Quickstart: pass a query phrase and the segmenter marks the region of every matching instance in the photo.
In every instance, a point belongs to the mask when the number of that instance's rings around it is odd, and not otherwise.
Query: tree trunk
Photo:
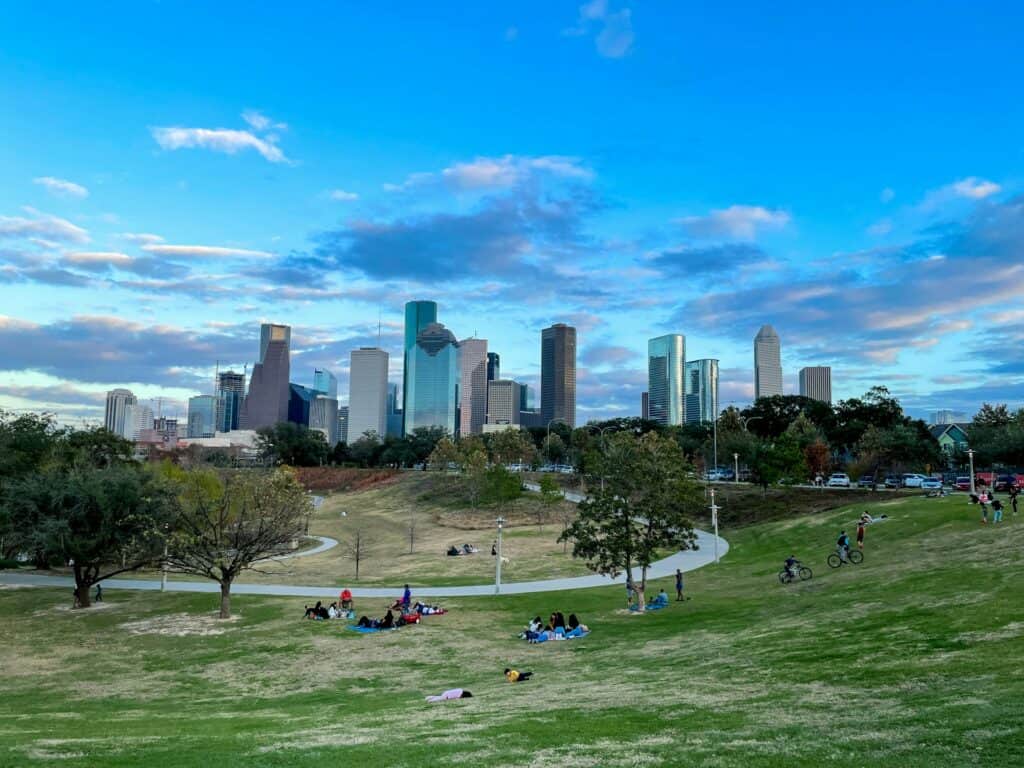
[[[641,584],[638,593],[638,604],[640,612],[644,612],[646,608],[645,594],[646,590],[647,569],[646,566],[642,568],[641,579]]]
[[[231,617],[231,600],[230,596],[231,580],[224,580],[220,582],[221,589],[220,590],[221,594],[219,618],[226,619]]]
[[[73,608],[87,608],[91,606],[90,591],[91,584],[87,579],[80,565],[76,562],[73,567],[76,586],[74,592],[74,601]]]

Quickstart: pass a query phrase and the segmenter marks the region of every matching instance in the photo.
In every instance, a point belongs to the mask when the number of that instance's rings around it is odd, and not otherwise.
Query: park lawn
[[[1024,645],[1023,519],[982,527],[962,496],[945,499],[895,499],[724,532],[732,546],[723,563],[686,575],[689,602],[642,616],[627,614],[620,588],[448,601],[452,613],[394,633],[367,637],[344,630],[340,622],[301,622],[301,600],[240,596],[233,601],[239,618],[222,625],[212,618],[215,596],[108,591],[105,607],[72,613],[64,591],[0,588],[0,765],[123,766],[411,766],[463,764],[497,766],[864,766],[1010,766],[1024,762],[1024,680],[1019,671]],[[594,631],[584,639],[530,647],[514,637],[528,616],[574,610]],[[890,519],[868,527],[865,564],[831,571],[823,562],[841,526],[850,531],[864,508]],[[775,576],[790,551],[815,568],[813,581],[782,587]],[[456,685],[473,690],[474,699],[427,705],[421,697]],[[508,664],[537,673],[531,682],[511,687],[500,676]],[[363,600],[360,610],[379,613],[382,603]]]

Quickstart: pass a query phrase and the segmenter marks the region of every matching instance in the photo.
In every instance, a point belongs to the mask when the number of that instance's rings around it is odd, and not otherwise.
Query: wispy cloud
[[[255,131],[220,128],[205,128],[174,126],[150,128],[151,133],[160,147],[167,150],[175,150],[187,148],[199,148],[232,155],[242,151],[254,150],[268,161],[274,163],[286,163],[290,162],[281,149],[277,146],[278,138],[275,134],[269,133],[262,136],[256,135],[268,128],[282,129],[288,127],[282,123],[274,123],[260,113],[253,111],[243,112],[243,118]]]
[[[582,164],[579,158],[564,156],[520,156],[508,154],[497,157],[478,157],[470,161],[456,163],[437,172],[421,172],[410,174],[402,184],[384,185],[387,191],[401,191],[424,187],[440,183],[456,191],[507,189],[538,177],[582,181],[590,181],[594,176],[593,171]]]
[[[579,6],[576,24],[565,31],[567,36],[584,36],[593,34],[596,49],[601,57],[617,59],[624,57],[631,51],[635,38],[632,26],[631,10],[626,8],[616,11],[612,11],[608,0],[592,0]]]
[[[995,182],[974,176],[970,176],[953,182],[928,192],[917,207],[921,212],[930,213],[944,206],[956,201],[982,201],[1002,191],[1002,186]]]
[[[241,115],[244,121],[252,128],[258,132],[270,130],[277,130],[282,131],[287,130],[288,127],[286,123],[274,121],[257,110],[247,109]]]
[[[206,259],[235,258],[272,258],[274,254],[264,251],[239,248],[197,245],[149,244],[142,247],[143,251],[153,254],[168,257]]]
[[[885,187],[881,192],[879,197],[881,202],[888,203],[892,201],[895,197],[895,191],[889,187]]]
[[[130,255],[119,252],[97,251],[78,251],[66,254],[64,259],[68,264],[87,269],[103,269],[111,267],[118,267],[123,268],[131,266],[134,260]]]
[[[710,238],[724,237],[741,240],[754,240],[760,230],[769,229],[783,229],[791,220],[790,214],[782,210],[765,208],[761,206],[741,205],[732,205],[727,208],[714,210],[709,214],[702,216],[688,216],[677,220],[693,237]]]
[[[50,193],[55,196],[59,197],[86,198],[89,193],[87,188],[76,183],[66,180],[49,176],[33,178],[33,183],[42,186]]]
[[[122,240],[137,244],[151,244],[164,242],[164,238],[158,235],[147,233],[120,233],[116,236]]]
[[[328,192],[329,198],[336,201],[345,202],[351,202],[359,199],[359,194],[341,189],[333,189]]]
[[[9,238],[27,238],[34,237],[56,242],[85,243],[89,242],[89,236],[86,230],[64,219],[41,212],[29,207],[24,207],[25,212],[29,214],[29,218],[0,216],[0,239]]]

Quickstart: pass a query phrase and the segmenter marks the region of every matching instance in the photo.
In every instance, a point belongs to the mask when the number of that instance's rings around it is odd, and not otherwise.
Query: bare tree
[[[185,478],[180,512],[168,540],[167,565],[175,570],[208,578],[220,583],[220,618],[230,618],[230,592],[232,583],[245,570],[259,570],[256,566],[278,555],[283,547],[300,535],[311,506],[309,497],[291,470],[283,468],[268,472],[238,472],[221,475],[211,472],[189,472]]]
[[[407,528],[409,540],[409,555],[414,553],[416,523],[414,513],[410,511]]]
[[[356,529],[351,538],[347,541],[343,541],[342,545],[354,562],[355,568],[355,580],[359,581],[360,566],[361,562],[366,558],[370,542],[360,529]]]

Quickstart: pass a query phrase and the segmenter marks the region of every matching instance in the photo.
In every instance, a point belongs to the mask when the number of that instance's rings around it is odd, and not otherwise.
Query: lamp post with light
[[[734,452],[733,456],[734,458],[734,482],[739,482],[738,463],[738,452]]]
[[[970,494],[976,494],[974,465],[973,461],[974,451],[971,447],[967,452],[969,458],[970,478]]]
[[[714,534],[714,554],[715,562],[719,563],[718,540],[718,512],[719,508],[715,502],[715,489],[712,487],[710,491],[711,502],[710,507],[712,514],[712,518]]]

